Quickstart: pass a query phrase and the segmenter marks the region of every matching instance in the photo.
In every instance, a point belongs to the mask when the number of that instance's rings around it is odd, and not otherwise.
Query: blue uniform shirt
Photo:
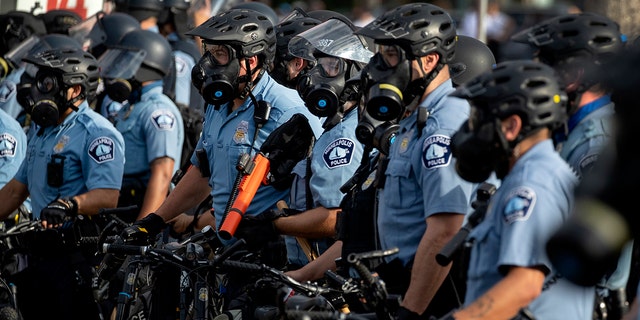
[[[540,267],[546,271],[546,282],[556,278],[557,282],[551,284],[529,306],[536,319],[559,319],[566,320],[591,319],[593,308],[595,289],[591,287],[580,287],[561,277],[557,278],[545,250],[547,241],[553,233],[568,218],[574,200],[573,191],[578,182],[577,176],[554,149],[552,141],[548,140],[536,145],[524,154],[516,163],[509,174],[504,178],[500,187],[492,197],[485,219],[472,232],[470,237],[474,239],[468,272],[467,290],[465,300],[466,305],[472,303],[502,279],[509,266],[530,267]]]
[[[0,188],[12,179],[18,170],[26,154],[27,139],[23,129],[17,121],[1,109],[0,110]]]
[[[201,109],[203,106],[190,106],[191,98],[191,90],[195,90],[192,84],[191,77],[191,71],[197,62],[191,55],[181,50],[174,50],[173,51],[176,72],[175,87],[175,99],[176,103],[195,108]],[[179,39],[178,35],[174,33],[167,35],[168,41],[178,41]]]
[[[465,100],[448,96],[454,89],[450,80],[437,87],[420,105],[419,108],[427,108],[430,114],[420,137],[417,131],[416,111],[408,117],[400,121],[398,134],[390,149],[385,185],[380,195],[378,226],[382,248],[386,250],[396,247],[400,249],[399,254],[386,258],[391,260],[397,256],[406,265],[412,261],[420,241],[427,227],[424,219],[435,213],[448,212],[467,214],[470,210],[470,200],[476,185],[468,182],[459,177],[455,169],[455,160],[452,156],[450,145],[452,136],[469,116],[470,106]]]
[[[241,154],[249,153],[253,156],[258,152],[263,142],[274,129],[288,120],[296,113],[305,114],[316,136],[321,135],[322,129],[320,121],[307,110],[303,102],[296,91],[285,87],[277,83],[265,72],[252,91],[258,101],[263,100],[272,104],[268,122],[260,129],[255,142],[252,141],[256,128],[253,118],[254,105],[249,98],[241,106],[234,111],[230,111],[231,103],[221,106],[218,110],[210,104],[206,111],[202,134],[196,147],[196,151],[203,148],[206,152],[209,164],[200,164],[194,153],[191,158],[191,162],[198,167],[208,165],[210,170],[209,185],[212,189],[213,205],[217,226],[219,227],[238,172],[236,165]],[[267,210],[276,208],[276,202],[285,198],[290,190],[277,190],[270,186],[260,186],[246,212],[247,215],[257,215]]]
[[[562,147],[560,151],[561,156],[577,171],[580,176],[590,169],[597,159],[600,152],[604,146],[611,141],[613,130],[614,105],[608,96],[605,96],[586,105],[570,118],[569,122],[570,126],[567,140],[562,143]]]
[[[130,175],[142,175],[146,185],[150,174],[150,163],[155,159],[162,157],[171,157],[174,161],[174,172],[179,168],[184,137],[184,130],[181,115],[175,104],[167,96],[162,93],[162,81],[157,81],[150,85],[143,87],[140,101],[132,105],[126,105],[118,111],[115,121],[116,128],[122,133],[126,145],[125,154],[126,161],[124,172],[125,176]]]
[[[16,97],[17,89],[16,85],[20,83],[20,79],[25,70],[24,68],[17,68],[10,73],[0,84],[0,109],[3,110],[15,119],[17,119],[20,121],[19,117],[23,111],[22,106],[18,103]]]
[[[41,211],[47,204],[60,197],[70,197],[95,189],[120,189],[121,185],[124,165],[124,142],[122,136],[108,120],[89,108],[88,103],[84,102],[78,107],[78,112],[72,112],[60,125],[45,128],[39,136],[37,130],[30,130],[26,157],[15,177],[19,181],[27,185],[31,197],[34,219],[38,219]],[[51,162],[53,155],[64,157],[63,168],[63,184],[59,187],[49,186],[47,179],[47,164]]]
[[[355,128],[358,122],[358,114],[356,109],[352,109],[345,116],[342,121],[321,135],[313,146],[311,157],[311,176],[309,184],[313,199],[312,208],[321,206],[327,208],[338,208],[344,195],[339,188],[351,178],[359,166],[363,155],[364,147],[357,139],[355,135]],[[291,208],[306,211],[306,205],[306,179],[306,160],[300,163],[295,169],[296,177],[292,190],[292,201]],[[287,251],[290,264],[305,265],[308,261],[306,256],[294,237],[287,236],[285,239],[287,244]],[[320,255],[328,246],[327,241],[311,241],[312,245],[316,246]]]

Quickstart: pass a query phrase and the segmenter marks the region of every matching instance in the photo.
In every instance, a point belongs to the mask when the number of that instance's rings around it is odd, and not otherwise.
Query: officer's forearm
[[[279,233],[287,235],[310,238],[314,238],[331,237],[335,236],[335,230],[337,211],[340,209],[329,209],[322,207],[319,207],[291,216],[279,218],[274,221],[275,226]]]
[[[146,190],[143,203],[137,218],[138,220],[143,218],[157,209],[162,203],[166,199],[171,181],[173,168],[174,168],[174,160],[168,157],[156,158],[151,162],[150,167],[151,175]]]
[[[182,213],[196,206],[205,199],[212,189],[208,185],[208,177],[202,177],[199,168],[192,166],[168,196],[161,206],[157,209],[155,213],[160,216],[166,221],[170,220]]]
[[[0,220],[4,220],[21,205],[28,196],[29,195],[28,190],[26,185],[12,178],[0,191],[0,203],[2,204],[0,207]]]
[[[98,214],[99,210],[103,208],[113,208],[117,206],[119,194],[119,190],[115,189],[94,189],[82,194],[73,197],[77,203],[78,214],[93,215]]]
[[[510,319],[516,316],[520,310],[528,305],[540,295],[545,277],[543,272],[537,269],[520,267],[513,267],[504,278],[485,293],[466,307],[454,314],[455,319]]]
[[[443,267],[438,264],[435,258],[442,248],[456,233],[459,230],[465,215],[452,213],[442,213],[433,215],[426,219],[427,229],[421,240],[414,258],[414,263],[412,268],[410,285],[405,295],[402,305],[406,308],[419,314],[423,313],[429,305],[435,294],[444,281],[452,265]]]

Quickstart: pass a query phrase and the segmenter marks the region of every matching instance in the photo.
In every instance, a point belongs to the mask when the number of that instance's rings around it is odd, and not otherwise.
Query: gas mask
[[[370,116],[366,110],[367,109],[360,109],[360,114],[359,121],[355,129],[356,137],[363,145],[374,147],[384,154],[388,156],[390,147],[393,143],[396,137],[399,126],[395,120],[391,121],[383,121],[377,120]]]
[[[508,168],[508,158],[511,154],[512,150],[500,128],[501,124],[499,118],[494,118],[493,121],[475,122],[472,115],[469,122],[465,122],[452,138],[452,154],[457,159],[456,164],[456,171],[462,178],[470,182],[479,183],[488,179],[494,170],[498,178],[501,179],[507,174]]]
[[[339,108],[345,103],[339,98],[345,86],[345,75],[347,67],[347,62],[341,58],[328,56],[318,57],[316,66],[307,73],[299,78],[297,86],[297,90],[311,113],[319,117],[330,117],[337,113]]]
[[[121,103],[128,100],[131,103],[135,103],[135,101],[140,95],[137,91],[140,91],[142,86],[140,82],[139,82],[134,79],[119,79],[106,79],[105,84],[105,91],[108,96],[114,101]]]
[[[407,58],[405,52],[398,46],[382,46],[379,52],[372,57],[370,61],[362,72],[363,87],[365,90],[366,108],[369,114],[376,119],[383,121],[387,121],[399,118],[403,115],[407,106],[414,106],[430,81],[438,73],[434,72],[430,74],[428,79],[424,78],[420,78],[412,81],[412,61]]]
[[[237,58],[236,51],[228,45],[209,45],[209,47],[197,64],[192,68],[192,83],[199,91],[206,102],[213,105],[222,105],[235,99],[240,96],[239,84],[250,79],[248,75],[238,76],[240,69],[240,60]]]
[[[18,102],[31,117],[36,124],[42,127],[48,127],[57,125],[60,115],[66,111],[70,106],[72,102],[67,100],[65,95],[67,91],[67,87],[63,85],[61,78],[56,75],[46,71],[41,70],[36,73],[34,81],[28,81],[28,76],[23,76],[17,90],[16,98]]]

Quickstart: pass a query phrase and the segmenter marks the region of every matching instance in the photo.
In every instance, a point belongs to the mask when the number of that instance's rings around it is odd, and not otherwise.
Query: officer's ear
[[[82,92],[82,87],[78,84],[71,86],[67,91],[68,99],[70,100],[74,99],[79,96]]]
[[[519,135],[522,128],[522,120],[519,115],[514,114],[509,116],[501,121],[502,126],[502,130],[507,141],[512,141],[516,139]]]

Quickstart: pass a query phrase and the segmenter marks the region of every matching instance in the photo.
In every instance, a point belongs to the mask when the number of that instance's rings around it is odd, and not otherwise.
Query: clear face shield
[[[317,61],[313,53],[317,50],[325,55],[332,56],[363,63],[368,63],[370,58],[373,56],[373,52],[367,49],[362,39],[354,34],[354,31],[346,24],[338,19],[329,19],[329,20],[295,36],[289,41],[289,52],[294,56],[311,61]]]
[[[92,48],[99,44],[104,42],[107,37],[102,25],[97,22],[106,14],[103,12],[98,12],[85,20],[71,27],[68,31],[70,36],[81,44],[84,51],[88,51]],[[97,23],[99,27],[94,28]]]

